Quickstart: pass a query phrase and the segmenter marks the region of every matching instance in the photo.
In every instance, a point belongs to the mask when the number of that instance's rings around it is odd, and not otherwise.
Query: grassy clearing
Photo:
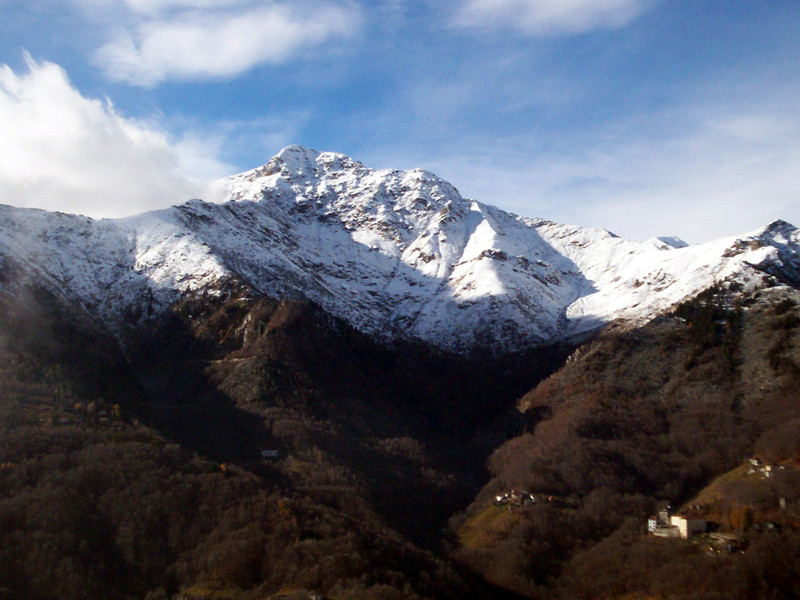
[[[755,484],[760,483],[761,477],[757,475],[746,475],[749,468],[749,464],[743,464],[715,478],[708,486],[704,488],[692,499],[685,506],[698,505],[708,505],[723,499],[727,496],[726,489],[732,484],[739,482],[746,482],[749,484]]]
[[[470,550],[477,549],[491,545],[494,541],[507,537],[517,525],[522,518],[518,509],[513,509],[508,506],[496,506],[492,505],[464,523],[459,532],[459,539],[463,548]]]

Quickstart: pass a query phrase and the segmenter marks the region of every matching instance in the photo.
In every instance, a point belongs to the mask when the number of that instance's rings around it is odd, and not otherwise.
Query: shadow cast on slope
[[[312,304],[252,297],[242,288],[226,298],[202,296],[184,298],[161,324],[134,345],[132,363],[150,394],[152,416],[164,432],[199,453],[219,461],[230,461],[255,471],[279,471],[291,487],[344,511],[365,503],[365,510],[375,511],[389,524],[424,546],[437,545],[449,515],[466,506],[486,479],[485,460],[495,447],[521,430],[522,422],[514,400],[562,363],[567,349],[555,347],[501,357],[466,358],[414,344],[380,345]],[[258,457],[264,449],[271,453],[265,462]]]

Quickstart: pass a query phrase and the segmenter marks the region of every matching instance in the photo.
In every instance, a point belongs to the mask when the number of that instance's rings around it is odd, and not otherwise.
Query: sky
[[[214,200],[210,182],[261,165],[290,143],[346,154],[372,168],[426,169],[453,183],[463,195],[522,215],[605,229],[634,240],[674,234],[693,244],[748,232],[780,218],[800,226],[800,1],[651,0],[0,0],[0,203],[85,214],[96,218],[124,216],[177,204],[194,197]]]

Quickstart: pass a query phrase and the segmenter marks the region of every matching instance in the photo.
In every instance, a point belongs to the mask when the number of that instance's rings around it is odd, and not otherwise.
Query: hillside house
[[[778,471],[786,469],[783,465],[773,465],[765,463],[760,457],[753,457],[748,460],[750,466],[747,471],[747,475],[753,475],[757,474],[765,478],[770,478]]]
[[[657,515],[653,516],[648,519],[648,532],[653,535],[661,537],[677,537],[677,532],[670,522],[669,507],[659,510]]]
[[[707,529],[707,523],[704,519],[692,518],[682,515],[670,515],[669,507],[658,512],[658,515],[648,518],[648,533],[655,536],[672,538],[689,539],[696,533],[705,532]]]
[[[707,524],[706,520],[697,518],[692,518],[680,515],[672,515],[670,518],[671,525],[677,528],[681,539],[689,539],[696,533],[706,532],[707,528]]]
[[[536,497],[532,493],[525,491],[511,490],[511,491],[500,494],[495,497],[495,505],[531,505],[536,503]]]

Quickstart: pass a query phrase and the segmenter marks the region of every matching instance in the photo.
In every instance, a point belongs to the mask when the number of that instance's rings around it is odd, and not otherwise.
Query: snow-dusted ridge
[[[425,171],[372,170],[342,154],[322,153],[291,145],[264,166],[219,182],[229,199],[220,205],[194,200],[179,206],[126,219],[94,221],[83,217],[0,206],[0,288],[12,289],[19,281],[36,280],[80,305],[117,331],[131,315],[156,315],[186,290],[211,289],[226,279],[239,279],[262,293],[307,298],[362,330],[385,340],[402,337],[422,340],[462,352],[478,347],[513,350],[586,332],[616,318],[640,322],[717,282],[732,278],[753,285],[769,273],[800,282],[799,232],[781,220],[748,235],[691,246],[676,238],[656,238],[642,243],[623,239],[604,230],[562,225],[543,220],[521,217],[462,197],[452,185]],[[2,277],[2,271],[17,273],[16,277]]]

